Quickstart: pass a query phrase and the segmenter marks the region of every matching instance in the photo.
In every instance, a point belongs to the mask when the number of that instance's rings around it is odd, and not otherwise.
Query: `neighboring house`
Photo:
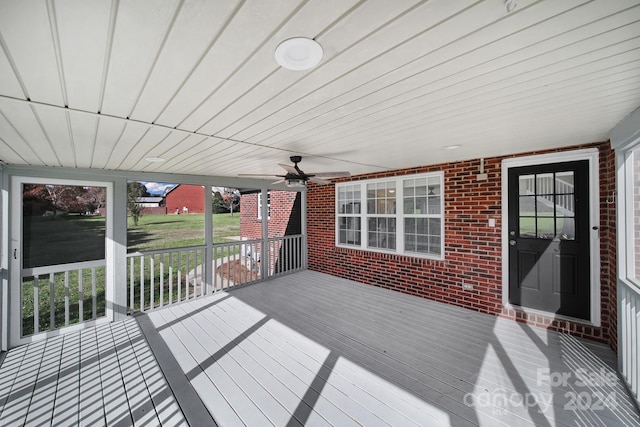
[[[165,200],[164,196],[153,196],[149,197],[142,197],[136,198],[136,203],[142,206],[142,215],[163,214],[167,214],[167,209],[164,202]]]
[[[168,191],[165,195],[165,204],[168,214],[176,214],[174,213],[185,214],[194,213],[201,214],[205,212],[204,201],[204,187],[200,185],[189,185],[179,184]]]
[[[270,191],[268,194],[268,210],[269,214],[268,223],[269,237],[281,237],[287,235],[295,235],[301,233],[301,202],[300,193],[287,191]],[[261,213],[262,203],[262,194],[258,192],[244,193],[241,198],[240,216],[241,214],[240,229],[241,237],[251,240],[256,239],[260,239],[262,235],[262,217]]]

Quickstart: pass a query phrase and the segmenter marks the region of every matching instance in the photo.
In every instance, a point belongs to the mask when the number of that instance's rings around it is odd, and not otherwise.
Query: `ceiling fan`
[[[293,166],[285,164],[279,164],[287,173],[284,175],[275,175],[275,177],[283,178],[273,183],[274,184],[285,182],[288,187],[305,187],[307,180],[318,184],[328,184],[332,182],[321,178],[332,178],[350,176],[350,173],[346,171],[328,172],[304,173],[297,165],[302,161],[302,157],[298,155],[290,156],[290,160],[295,164]],[[239,174],[239,176],[269,176],[271,175],[259,174]]]

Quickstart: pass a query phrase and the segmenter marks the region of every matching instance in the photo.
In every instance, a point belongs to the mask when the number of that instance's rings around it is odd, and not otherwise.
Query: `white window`
[[[442,259],[444,255],[443,186],[443,172],[346,183],[336,185],[336,245],[374,251],[398,253],[415,256]]]
[[[257,219],[260,220],[262,219],[262,192],[258,192],[257,195]],[[270,192],[267,192],[267,206],[268,218],[266,219],[270,219]]]
[[[621,220],[622,233],[618,233],[622,244],[620,248],[622,252],[620,255],[624,257],[624,268],[620,272],[621,278],[626,280],[640,287],[640,143],[638,143],[625,151],[624,155],[623,176],[620,182],[620,192]]]

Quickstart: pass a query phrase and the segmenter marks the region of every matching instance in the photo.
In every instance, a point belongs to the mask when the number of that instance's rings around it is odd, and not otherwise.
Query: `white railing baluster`
[[[179,250],[177,253],[177,283],[178,293],[177,291],[178,297],[178,302],[182,300],[181,295],[181,284],[182,272],[181,268],[182,258],[182,251]]]
[[[140,259],[140,311],[144,312],[145,311],[144,300],[144,285],[145,281],[144,268],[144,256],[141,256]]]
[[[97,317],[97,278],[96,267],[93,267],[92,270],[92,319],[96,319]]]
[[[164,266],[165,254],[161,254],[159,255],[160,263],[159,268],[160,288],[159,293],[160,291],[160,307],[164,306]]]
[[[39,333],[39,288],[40,290],[39,281],[39,276],[34,276],[34,299],[33,303],[34,305],[33,309],[34,317],[34,333]]]
[[[69,309],[70,303],[69,298],[70,300],[69,283],[69,271],[65,271],[64,276],[64,304],[65,322],[65,326],[69,326]],[[53,330],[54,326],[52,326]]]
[[[50,330],[55,330],[55,277],[54,273],[50,273],[49,277],[50,293]]]
[[[169,252],[169,257],[168,261],[169,265],[168,269],[169,279],[169,304],[173,304],[173,252]]]
[[[134,301],[135,285],[134,276],[135,272],[134,265],[135,259],[134,257],[130,257],[129,261],[129,270],[130,268],[129,274],[130,278],[129,282],[130,300],[130,307],[131,313],[135,311]]]
[[[155,254],[154,254],[150,256],[150,303],[149,305],[150,309],[153,309],[155,305]]]
[[[83,322],[83,316],[84,304],[83,297],[84,299],[83,278],[83,270],[78,270],[78,304],[79,312],[78,317],[80,322]]]

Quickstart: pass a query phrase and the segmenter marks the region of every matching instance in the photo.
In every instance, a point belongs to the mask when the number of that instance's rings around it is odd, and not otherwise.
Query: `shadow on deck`
[[[602,344],[314,272],[307,271],[155,310],[128,320],[14,349],[8,354],[0,369],[0,424],[76,423],[121,424],[212,425],[215,421],[221,425],[336,425],[549,426],[564,425],[640,426],[636,410],[615,372],[616,356]]]

